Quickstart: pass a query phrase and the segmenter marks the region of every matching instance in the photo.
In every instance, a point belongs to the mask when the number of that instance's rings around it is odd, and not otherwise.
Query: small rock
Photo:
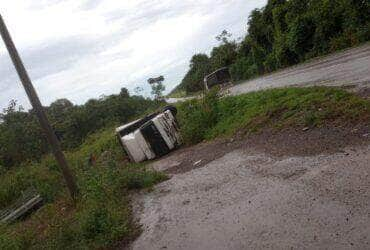
[[[370,135],[367,133],[362,135],[364,136],[362,137],[368,137]]]
[[[310,130],[309,129],[309,127],[305,127],[301,130],[304,131]]]
[[[203,160],[199,160],[195,162],[194,162],[193,166],[199,165],[202,161]]]
[[[184,202],[183,200],[183,205],[189,204],[190,202],[190,200],[185,200]]]

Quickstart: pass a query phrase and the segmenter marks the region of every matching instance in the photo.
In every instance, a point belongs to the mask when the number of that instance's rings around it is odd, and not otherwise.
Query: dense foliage
[[[230,34],[224,31],[217,39],[222,43],[218,46],[213,48],[209,56],[205,54],[195,54],[190,62],[190,68],[180,84],[173,92],[184,91],[190,93],[199,91],[203,89],[203,79],[205,75],[223,66],[229,66],[233,77],[235,81],[246,79],[297,63],[301,62],[310,58],[326,54],[370,40],[370,1],[366,0],[269,0],[265,8],[253,10],[248,21],[248,33],[241,42],[230,41]]]
[[[148,109],[154,109],[159,103],[139,96],[130,96],[127,90],[124,87],[118,95],[103,96],[99,99],[92,99],[83,105],[75,105],[66,99],[61,99],[54,102],[48,107],[46,107],[47,114],[57,135],[61,141],[64,149],[72,149],[80,145],[88,135],[100,129],[113,124],[124,123],[133,118],[140,115]],[[39,125],[36,117],[33,111],[26,112],[17,106],[13,100],[0,116],[1,121],[0,126],[0,171],[4,171],[27,160],[38,160],[44,154],[49,152],[48,146]]]
[[[183,103],[179,105],[179,113],[178,118],[181,125],[182,136],[187,144],[194,144],[206,139],[212,139],[221,136],[227,136],[235,134],[235,132],[242,132],[249,133],[263,128],[276,129],[288,127],[296,127],[300,128],[320,126],[325,125],[352,126],[359,123],[370,124],[370,101],[359,97],[343,90],[325,87],[313,87],[309,88],[288,88],[265,90],[241,95],[218,98],[218,93],[216,89],[211,90],[203,99],[194,99]]]

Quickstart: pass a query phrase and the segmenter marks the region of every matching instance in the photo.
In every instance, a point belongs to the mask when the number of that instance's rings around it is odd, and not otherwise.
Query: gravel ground
[[[304,132],[300,130],[283,131],[278,133],[266,132],[240,140],[232,139],[216,141],[182,149],[165,158],[154,163],[153,167],[172,174],[171,179],[156,186],[153,192],[135,197],[134,208],[137,218],[143,226],[143,234],[131,245],[131,249],[307,249],[370,249],[370,138],[368,125],[357,128],[330,128],[315,129]]]

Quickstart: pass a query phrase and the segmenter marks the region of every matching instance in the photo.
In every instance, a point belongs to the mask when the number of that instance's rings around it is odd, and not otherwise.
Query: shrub
[[[138,226],[133,222],[128,197],[129,190],[134,189],[150,188],[155,184],[166,179],[166,175],[149,169],[141,164],[130,164],[125,161],[123,152],[113,133],[113,128],[108,129],[90,136],[78,150],[67,153],[67,157],[76,175],[81,195],[74,206],[69,199],[58,169],[54,167],[55,161],[50,157],[45,157],[41,162],[22,166],[9,171],[0,177],[0,206],[5,206],[13,201],[26,189],[30,187],[36,187],[47,203],[29,218],[11,225],[0,227],[0,249],[103,249],[114,246],[119,241],[133,238],[137,231]],[[96,165],[88,167],[84,165],[90,153],[96,155],[98,159]],[[110,161],[99,160],[100,155],[105,151],[109,151]]]
[[[252,132],[264,127],[278,128],[282,128],[286,126],[319,126],[331,123],[342,125],[363,121],[370,123],[370,102],[346,91],[338,89],[323,87],[312,87],[310,88],[290,88],[274,89],[250,93],[238,96],[231,96],[219,99],[213,92],[203,100],[193,100],[181,104],[179,108],[180,113],[179,118],[182,134],[186,143],[191,144],[196,143],[205,139],[211,139],[220,136],[229,136],[240,130],[247,132]]]
[[[199,142],[203,140],[205,132],[212,126],[217,123],[218,103],[218,88],[214,88],[209,92],[208,92],[202,100],[192,100],[185,103],[179,106],[179,120],[181,124],[181,133],[185,141],[185,143],[190,144]]]

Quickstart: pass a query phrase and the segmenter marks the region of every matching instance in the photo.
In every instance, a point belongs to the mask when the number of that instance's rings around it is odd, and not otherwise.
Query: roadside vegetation
[[[366,124],[370,124],[370,101],[357,96],[340,89],[325,87],[311,87],[307,88],[289,88],[273,89],[249,93],[238,96],[231,96],[219,98],[217,89],[214,89],[210,92],[202,99],[195,99],[179,104],[179,113],[178,118],[181,125],[181,131],[185,141],[189,145],[222,136],[232,136],[237,132],[246,134],[258,131],[265,128],[274,129],[282,129],[288,127],[295,127],[301,129],[305,129],[323,126],[350,126],[361,123]]]
[[[33,111],[26,112],[13,101],[9,105],[0,115],[0,211],[10,206],[31,189],[42,195],[45,204],[29,217],[12,224],[0,224],[0,249],[94,249],[109,248],[121,242],[127,242],[134,238],[139,231],[139,227],[133,222],[129,197],[129,193],[138,189],[147,189],[167,178],[164,174],[148,169],[144,164],[130,164],[114,134],[115,127],[162,107],[162,102],[139,96],[131,96],[124,87],[118,95],[103,96],[98,99],[92,99],[83,105],[75,105],[65,99],[57,100],[45,109],[66,153],[67,159],[76,177],[80,195],[74,204],[70,199],[58,166],[51,154]]]
[[[140,232],[140,227],[133,221],[129,195],[133,190],[150,189],[155,184],[167,179],[166,175],[152,170],[143,164],[135,164],[129,163],[114,135],[114,126],[110,126],[87,136],[82,145],[66,152],[66,156],[76,176],[81,195],[74,204],[69,198],[61,174],[55,161],[49,154],[43,155],[39,161],[26,161],[3,172],[0,176],[0,210],[17,200],[27,189],[32,188],[38,191],[44,199],[44,206],[23,220],[7,225],[0,225],[0,249],[98,249],[114,247],[132,241]],[[181,127],[181,132],[186,144],[190,145],[206,140],[211,140],[218,137],[257,132],[263,129],[282,129],[288,127],[295,127],[299,129],[323,126],[350,126],[356,124],[370,124],[370,101],[340,89],[324,87],[311,87],[309,88],[287,88],[259,91],[238,96],[220,97],[217,88],[212,89],[204,98],[187,101],[178,105],[178,117]]]
[[[0,224],[0,249],[107,249],[134,239],[140,231],[140,227],[133,221],[129,195],[134,190],[149,189],[157,183],[167,179],[166,175],[152,170],[143,164],[129,163],[114,135],[114,129],[116,125],[125,123],[162,106],[162,92],[164,88],[160,85],[152,85],[157,101],[137,95],[131,96],[124,87],[119,94],[92,99],[83,105],[76,105],[65,99],[58,100],[45,108],[77,180],[80,195],[74,203],[69,198],[62,176],[39,126],[33,110],[26,111],[13,100],[0,115],[0,211],[20,198],[25,191],[34,189],[44,198],[44,205],[25,219],[8,225]],[[264,8],[254,10],[249,18],[247,35],[239,42],[231,40],[231,36],[226,30],[216,38],[221,44],[212,50],[210,55],[198,54],[192,57],[189,70],[180,84],[171,94],[175,97],[182,97],[190,93],[202,92],[204,76],[217,68],[229,66],[234,80],[247,79],[321,55],[368,41],[370,37],[370,6],[368,1],[342,0],[269,0]],[[195,99],[178,104],[178,118],[184,140],[189,145],[223,136],[231,136],[237,133],[250,133],[265,129],[282,129],[288,127],[307,128],[331,125],[344,126],[361,123],[370,124],[370,101],[340,89],[321,87],[305,88],[288,88],[265,90],[232,97],[219,97],[217,89],[213,89],[201,99]]]
[[[50,121],[57,135],[61,142],[63,149],[69,151],[74,150],[81,145],[88,136],[102,129],[118,124],[123,124],[136,117],[141,115],[148,110],[152,110],[157,108],[163,103],[136,95],[130,96],[126,88],[122,88],[119,94],[107,96],[102,96],[97,99],[91,99],[83,105],[76,105],[66,99],[61,99],[57,100],[45,108]],[[26,111],[13,100],[6,109],[0,112],[0,173],[11,169],[28,161],[39,161],[42,156],[50,152],[47,141],[43,134],[33,110]]]
[[[147,169],[144,165],[128,163],[113,133],[113,128],[109,128],[88,137],[85,143],[74,151],[67,153],[67,157],[76,175],[80,192],[80,196],[74,205],[69,198],[63,180],[56,164],[52,157],[47,155],[38,163],[26,163],[11,170],[0,176],[0,209],[5,207],[19,197],[28,188],[34,188],[40,192],[45,201],[45,205],[23,221],[8,225],[0,225],[0,249],[98,249],[111,247],[120,242],[126,242],[134,238],[140,230],[133,220],[129,200],[130,190],[150,188],[155,184],[166,179],[164,174]],[[91,166],[87,161],[91,155],[96,156],[96,161]]]
[[[261,75],[326,54],[363,43],[370,40],[370,1],[348,0],[269,0],[264,8],[253,10],[249,17],[247,34],[239,41],[234,40],[226,30],[216,37],[219,42],[219,46],[214,47],[209,54],[196,54],[191,58],[189,68],[180,85],[172,91],[171,97],[184,92],[188,95],[203,89],[203,77],[221,67],[229,67],[234,81],[246,80]]]

